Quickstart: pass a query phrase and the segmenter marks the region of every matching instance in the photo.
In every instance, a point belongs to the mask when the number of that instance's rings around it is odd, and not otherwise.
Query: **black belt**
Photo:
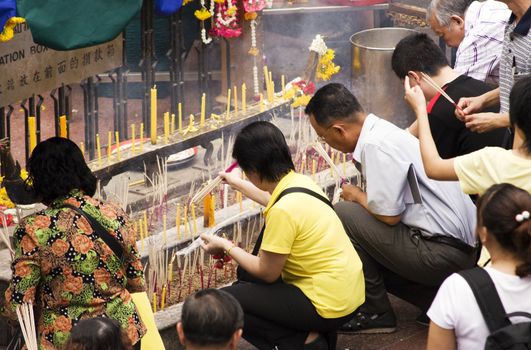
[[[460,240],[456,238],[448,236],[437,235],[433,236],[428,236],[418,235],[422,238],[428,241],[430,241],[445,244],[457,249],[467,254],[471,254],[476,251],[476,247],[471,246]]]

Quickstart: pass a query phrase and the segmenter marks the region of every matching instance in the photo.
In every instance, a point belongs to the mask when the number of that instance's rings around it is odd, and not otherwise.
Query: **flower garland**
[[[213,16],[214,12],[214,1],[211,0],[210,8],[208,11],[205,4],[205,0],[201,0],[200,3],[201,5],[201,9],[194,12],[195,17],[199,20],[201,21],[201,39],[203,43],[208,45],[212,42],[212,38],[208,37],[207,38],[207,34],[204,21],[207,20]],[[192,0],[190,0],[186,1],[186,0],[183,2],[183,6],[184,5]]]
[[[17,24],[24,23],[26,19],[19,17],[11,17],[11,18],[7,20],[1,33],[0,34],[0,42],[5,42],[11,40],[14,36],[14,29]]]
[[[10,208],[14,208],[16,206],[15,205],[11,200],[7,194],[6,188],[2,187],[1,189],[0,187],[0,207]],[[21,176],[22,180],[26,180],[28,178],[28,174],[26,170],[22,168],[20,175]],[[4,177],[0,176],[0,183],[3,181]]]
[[[215,0],[217,4],[217,11],[213,25],[213,27],[210,32],[211,35],[216,36],[228,38],[234,38],[240,36],[242,32],[242,30],[238,23],[237,16],[238,9],[234,0],[220,1],[222,0]]]
[[[320,57],[317,67],[316,74],[316,79],[319,80],[326,81],[330,80],[333,75],[337,74],[340,70],[340,66],[335,65],[333,61],[335,57],[335,51],[331,49],[328,49],[325,54]]]
[[[257,59],[259,52],[257,45],[256,28],[257,24],[256,20],[258,16],[257,12],[262,10],[266,5],[264,0],[247,0],[243,2],[245,12],[244,17],[245,21],[250,21],[251,37],[251,46],[248,52],[249,55],[253,56],[253,88],[254,96],[256,97],[260,95],[258,74]]]

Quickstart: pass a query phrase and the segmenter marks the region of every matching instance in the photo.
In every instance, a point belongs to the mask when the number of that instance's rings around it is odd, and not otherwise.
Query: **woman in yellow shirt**
[[[507,150],[497,147],[487,147],[477,151],[451,159],[441,159],[438,153],[431,133],[426,110],[426,102],[422,91],[419,86],[410,86],[408,77],[405,77],[405,98],[415,112],[418,122],[421,153],[426,173],[433,180],[458,180],[463,191],[468,194],[482,194],[494,184],[509,183],[526,190],[531,193],[531,76],[527,76],[515,83],[510,95],[510,105],[509,112],[511,125],[514,129],[515,136],[512,150]],[[467,122],[467,127],[473,129],[472,122]],[[464,116],[466,122],[467,116]]]
[[[255,246],[255,254],[248,253],[224,238],[202,234],[204,250],[212,254],[229,254],[245,272],[235,284],[224,289],[239,300],[245,313],[243,337],[259,349],[270,350],[276,348],[280,350],[315,349],[335,349],[335,331],[343,324],[352,318],[354,312],[364,301],[364,281],[361,262],[332,206],[319,187],[308,177],[295,173],[290,153],[282,132],[269,122],[255,122],[242,129],[235,141],[233,156],[250,181],[245,181],[233,174],[221,173],[226,182],[260,204],[264,205],[265,226]]]

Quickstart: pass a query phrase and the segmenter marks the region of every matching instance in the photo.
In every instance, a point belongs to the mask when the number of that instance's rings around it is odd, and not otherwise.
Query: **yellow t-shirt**
[[[325,196],[319,187],[309,177],[292,172],[284,176],[276,187],[264,212],[266,224],[261,250],[288,255],[282,274],[283,281],[296,286],[310,299],[319,315],[325,318],[338,318],[350,314],[365,301],[365,289],[361,261],[347,235],[339,218],[331,208],[320,200],[304,193],[291,193],[284,196],[272,207],[276,199],[284,189],[292,187],[303,187]]]
[[[512,150],[507,150],[497,147],[487,147],[480,150],[461,156],[455,158],[454,163],[454,168],[463,191],[468,194],[483,194],[490,187],[495,184],[508,183],[521,188],[531,193],[531,159],[526,159],[514,154]]]

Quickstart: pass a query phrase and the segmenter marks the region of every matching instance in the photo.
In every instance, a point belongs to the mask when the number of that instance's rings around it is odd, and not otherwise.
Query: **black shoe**
[[[416,322],[421,325],[425,326],[429,326],[430,320],[426,313],[427,312],[423,312],[416,318]]]
[[[328,343],[324,336],[321,334],[319,334],[316,339],[309,343],[305,344],[304,345],[303,349],[306,350],[328,350],[329,348]]]
[[[361,334],[384,334],[396,332],[396,320],[391,310],[381,314],[373,314],[361,312],[357,312],[353,318],[338,329],[338,333]]]

